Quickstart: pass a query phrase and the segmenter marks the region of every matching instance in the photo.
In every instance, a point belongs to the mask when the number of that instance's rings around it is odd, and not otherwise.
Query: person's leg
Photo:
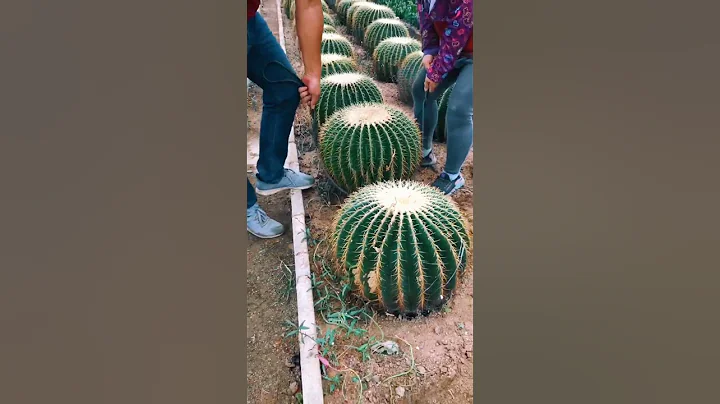
[[[257,197],[253,186],[250,182],[248,178],[247,181],[247,207],[248,209],[255,205],[257,202]]]
[[[436,87],[435,91],[426,94],[424,87],[425,79],[427,72],[422,66],[413,84],[412,90],[414,115],[420,127],[422,135],[422,157],[421,166],[425,167],[435,165],[436,159],[432,152],[433,140],[433,134],[436,129],[438,121],[438,105],[437,100],[441,97],[443,92],[455,81],[456,73],[452,72]]]
[[[460,172],[462,166],[469,153],[473,143],[473,66],[471,62],[461,68],[454,88],[448,101],[448,106],[446,114],[447,140],[447,156],[444,171],[433,184],[448,195],[463,187],[465,182]]]
[[[254,18],[248,21],[248,78],[263,89],[263,109],[260,128],[259,159],[257,165],[257,194],[267,195],[286,189],[305,189],[313,186],[314,180],[311,176],[285,169],[284,165],[288,151],[288,139],[300,98],[297,84],[291,82],[294,70],[287,57],[261,15],[257,14]],[[288,69],[287,76],[288,82],[275,83],[266,81],[263,74],[264,69],[271,62],[279,62]]]

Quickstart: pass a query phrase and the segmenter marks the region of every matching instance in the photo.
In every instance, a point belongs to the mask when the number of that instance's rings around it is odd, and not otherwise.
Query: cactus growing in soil
[[[377,86],[370,77],[356,72],[349,73],[339,73],[329,75],[321,79],[320,86],[320,95],[315,110],[315,117],[318,127],[321,127],[331,116],[335,112],[345,107],[357,104],[366,103],[383,103],[382,94]]]
[[[324,23],[323,32],[326,33],[337,33],[337,31],[335,27],[331,25],[325,24]]]
[[[327,13],[323,13],[324,24],[334,26],[335,24],[335,22],[331,15]]]
[[[348,7],[345,13],[345,23],[349,30],[349,33],[352,33],[353,25],[352,26],[354,12],[355,13],[358,9],[360,7],[368,4],[372,4],[368,1],[357,1]]]
[[[342,35],[337,33],[325,33],[322,35],[321,48],[321,53],[329,54],[330,53],[339,54],[353,58],[354,56],[352,45],[349,40]]]
[[[421,139],[419,129],[415,122],[398,109],[381,103],[362,103],[343,108],[334,113],[322,128],[319,137],[321,159],[329,175],[341,189],[347,192],[352,192],[363,186],[382,181],[409,179],[419,164],[421,153]]]
[[[352,19],[348,25],[352,28],[352,32],[356,40],[361,43],[364,38],[366,29],[373,22],[382,18],[389,19],[396,18],[395,13],[389,7],[372,3],[357,3],[358,7],[352,15]]]
[[[400,101],[409,104],[413,104],[412,91],[413,85],[421,69],[422,65],[423,51],[417,51],[409,54],[404,58],[399,67],[397,76],[398,88],[398,97]]]
[[[350,58],[346,56],[335,54],[321,54],[321,63],[322,67],[321,76],[323,78],[331,74],[355,72],[357,69],[355,62]]]
[[[421,50],[421,45],[419,41],[408,37],[391,37],[380,42],[373,52],[373,64],[375,73],[378,80],[385,82],[396,82],[399,65],[408,54]]]
[[[438,120],[435,132],[433,135],[434,140],[441,143],[447,141],[447,132],[446,121],[448,102],[453,89],[454,89],[455,83],[443,92],[439,100],[438,116]]]
[[[382,40],[392,37],[409,37],[410,35],[408,29],[400,20],[393,18],[380,18],[370,24],[365,31],[364,37],[362,43],[370,55]]]
[[[365,187],[351,195],[335,216],[332,240],[338,271],[349,279],[356,292],[366,300],[377,303],[389,313],[409,316],[426,313],[439,309],[450,299],[467,264],[470,241],[467,224],[456,205],[438,190],[428,185],[411,181],[392,181],[376,183]]]
[[[353,4],[359,1],[368,1],[366,0],[342,0],[337,3],[336,10],[337,16],[340,23],[344,25],[348,25],[348,21],[346,21],[346,14],[349,7]]]

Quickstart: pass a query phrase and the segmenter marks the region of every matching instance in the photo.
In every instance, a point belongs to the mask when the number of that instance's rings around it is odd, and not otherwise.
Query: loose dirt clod
[[[291,382],[288,389],[288,390],[291,396],[298,392],[299,388],[298,383],[296,382]]]

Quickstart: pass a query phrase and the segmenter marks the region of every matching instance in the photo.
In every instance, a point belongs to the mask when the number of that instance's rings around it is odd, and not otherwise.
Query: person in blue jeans
[[[264,19],[258,12],[260,0],[248,0],[247,52],[248,60],[248,78],[263,90],[263,109],[260,128],[259,157],[257,165],[256,190],[247,179],[247,231],[260,238],[271,238],[281,236],[284,231],[283,225],[269,217],[258,205],[256,193],[260,195],[269,195],[285,190],[311,188],[315,182],[313,177],[284,167],[288,151],[288,141],[297,108],[301,102],[314,108],[320,93],[319,83],[321,72],[320,50],[323,27],[323,14],[320,0],[296,0],[296,28],[304,65],[303,87],[292,82],[294,71],[287,57]],[[287,78],[273,78],[273,82],[268,82],[263,74],[267,66],[273,62],[280,63],[287,68]]]

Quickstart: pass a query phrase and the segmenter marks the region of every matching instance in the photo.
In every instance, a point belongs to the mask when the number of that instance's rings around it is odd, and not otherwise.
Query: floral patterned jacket
[[[454,67],[458,57],[472,57],[473,7],[473,0],[417,0],[419,24],[422,37],[422,49],[425,55],[436,55],[427,76],[430,80],[437,83],[441,82]]]

